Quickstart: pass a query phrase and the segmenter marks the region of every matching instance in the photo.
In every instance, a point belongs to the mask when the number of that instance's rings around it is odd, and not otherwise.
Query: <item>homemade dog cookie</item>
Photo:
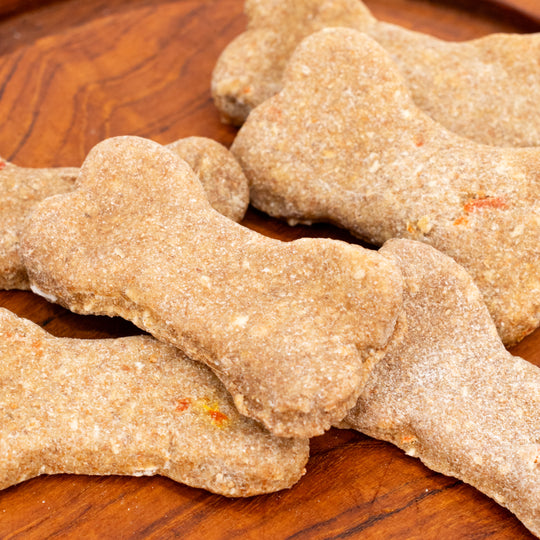
[[[247,0],[245,9],[249,19],[248,30],[229,44],[218,61],[213,74],[212,86],[213,96],[224,120],[239,125],[243,123],[251,110],[281,89],[283,71],[291,54],[303,38],[325,27],[348,27],[365,32],[386,49],[406,80],[416,104],[429,115],[452,131],[486,144],[505,146],[540,146],[540,40],[540,35],[495,34],[467,42],[451,43],[394,25],[377,21],[360,0]]]
[[[307,38],[298,48],[285,74],[285,89],[253,111],[231,147],[249,179],[252,204],[272,216],[286,218],[291,222],[328,221],[350,230],[354,234],[379,246],[392,237],[407,237],[429,243],[452,257],[469,271],[480,289],[505,344],[513,344],[540,325],[540,149],[506,149],[483,146],[450,133],[416,108],[402,80],[385,51],[367,36],[351,29],[326,29]]]
[[[306,239],[286,243],[264,237],[221,216],[210,207],[195,175],[174,153],[150,141],[131,136],[106,140],[91,151],[82,168],[75,191],[43,201],[27,221],[20,248],[33,291],[76,312],[123,316],[165,342],[173,343],[192,358],[210,365],[231,393],[240,412],[263,422],[275,435],[303,437],[319,434],[344,416],[354,404],[368,374],[393,331],[401,303],[401,275],[394,265],[378,253],[334,240]]]
[[[302,476],[309,451],[308,441],[274,437],[255,422],[240,415],[226,390],[208,368],[187,358],[177,349],[146,336],[100,340],[82,340],[53,337],[31,322],[19,318],[5,309],[0,310],[0,489],[42,474],[67,473],[101,475],[117,474],[138,476],[160,474],[179,482],[229,496],[248,496],[280,490],[291,486]]]
[[[379,252],[398,264],[404,276],[404,321],[401,325],[401,336],[389,343],[387,356],[375,366],[356,406],[346,418],[344,425],[355,428],[371,436],[392,442],[412,456],[419,457],[429,468],[458,478],[474,486],[510,510],[536,535],[540,535],[540,368],[507,352],[499,338],[478,290],[465,270],[447,257],[426,245],[406,240],[391,240]]]
[[[66,192],[72,190],[79,170],[75,168],[32,169],[18,167],[0,158],[0,289],[29,289],[26,271],[18,254],[18,244],[19,232],[26,216],[36,203],[52,195]]]
[[[247,180],[239,164],[225,146],[211,139],[204,137],[187,137],[166,146],[189,164],[200,180],[211,206],[220,213],[238,223],[243,219],[249,204],[249,190]]]
[[[19,167],[0,159],[0,254],[0,289],[29,289],[26,272],[18,254],[18,235],[25,218],[37,202],[56,194],[64,193],[72,189],[79,172],[77,168],[62,168],[36,169]],[[249,204],[249,194],[247,182],[238,163],[225,147],[213,140],[202,137],[189,137],[173,143],[167,146],[188,163],[199,177],[211,205],[222,214],[236,221],[242,220]]]

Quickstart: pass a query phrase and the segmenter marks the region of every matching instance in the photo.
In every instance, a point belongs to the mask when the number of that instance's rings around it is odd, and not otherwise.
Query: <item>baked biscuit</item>
[[[399,337],[389,344],[387,356],[376,365],[356,406],[343,423],[374,437],[392,442],[436,471],[456,477],[472,485],[510,510],[536,535],[540,537],[540,368],[507,352],[499,338],[478,290],[465,270],[450,259],[429,246],[408,240],[391,240],[379,251],[399,266],[404,276],[404,316]]]
[[[0,310],[0,490],[38,475],[63,473],[101,475],[117,474],[138,476],[160,474],[191,486],[234,497],[271,492],[289,487],[302,476],[309,451],[307,440],[283,439],[273,437],[257,423],[240,415],[236,410],[228,393],[207,367],[190,360],[174,347],[163,344],[147,336],[100,340],[82,340],[53,337],[31,322],[19,318],[5,309]]]
[[[393,331],[401,303],[400,273],[390,261],[372,251],[334,240],[304,239],[288,243],[264,237],[221,216],[210,207],[193,171],[171,151],[152,142],[134,137],[119,137],[102,142],[91,151],[82,168],[76,191],[42,201],[27,221],[20,250],[34,291],[77,312],[122,316],[162,340],[180,347],[189,357],[209,364],[231,393],[240,412],[263,422],[275,435],[305,437],[324,432],[333,422],[340,420],[354,404],[366,378]]]
[[[36,203],[52,195],[70,191],[73,187],[79,171],[75,168],[30,169],[18,167],[0,158],[0,289],[29,289],[26,271],[20,259],[18,252],[18,242],[20,229],[26,216]]]
[[[249,191],[247,181],[239,164],[225,146],[209,138],[203,137],[187,137],[171,143],[167,147],[188,163],[198,177],[204,189],[206,195],[212,207],[220,213],[238,223],[243,219],[249,204]]]
[[[517,342],[540,325],[540,149],[507,149],[484,146],[450,133],[418,109],[388,55],[378,44],[360,32],[344,28],[324,30],[307,38],[297,49],[286,72],[284,89],[253,111],[238,135],[231,149],[240,162],[249,181],[253,205],[273,216],[287,219],[291,222],[328,221],[350,230],[354,234],[378,246],[394,236],[416,239],[430,244],[452,257],[469,271],[482,293],[503,340],[508,345]]]
[[[485,144],[501,146],[540,146],[540,65],[540,35],[495,34],[466,42],[448,42],[391,24],[377,21],[360,0],[247,0],[245,7],[249,20],[247,31],[239,36],[224,50],[214,70],[212,85],[214,99],[225,121],[241,125],[251,110],[276,93],[281,89],[283,71],[296,46],[307,36],[326,27],[349,27],[366,33],[386,49],[405,79],[416,105],[451,131]]]
[[[0,189],[2,194],[0,198],[0,289],[28,289],[28,282],[26,272],[18,254],[18,234],[26,216],[36,203],[50,196],[70,191],[73,187],[79,171],[75,168],[60,168],[38,169],[19,167],[0,159]],[[213,207],[222,214],[236,221],[242,220],[249,204],[249,195],[247,181],[236,161],[225,147],[213,140],[202,137],[189,137],[170,144],[169,148],[175,152],[190,165],[199,178]]]

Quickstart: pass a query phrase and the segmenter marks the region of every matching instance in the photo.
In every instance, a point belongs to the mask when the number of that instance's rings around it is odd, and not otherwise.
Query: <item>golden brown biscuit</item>
[[[540,35],[495,34],[467,42],[451,43],[391,24],[377,21],[360,0],[247,0],[245,9],[249,19],[248,30],[231,42],[222,54],[214,70],[212,85],[214,99],[225,121],[239,125],[243,123],[251,110],[280,90],[283,71],[296,46],[307,36],[326,27],[348,27],[365,32],[387,50],[404,77],[418,107],[450,130],[485,144],[504,146],[540,146],[540,90]]]
[[[371,251],[334,240],[306,239],[285,243],[264,237],[221,216],[210,207],[195,175],[174,153],[150,141],[130,136],[106,140],[92,150],[83,165],[76,191],[43,201],[29,218],[21,243],[21,252],[34,291],[77,312],[123,316],[160,339],[177,346],[192,358],[209,364],[232,394],[239,411],[263,422],[275,435],[305,437],[323,432],[331,423],[341,419],[354,404],[370,370],[392,332],[401,303],[400,274],[391,262]]]
[[[499,338],[478,290],[465,270],[446,256],[426,245],[408,240],[391,240],[379,252],[398,264],[404,276],[404,321],[401,325],[401,336],[388,345],[388,354],[373,370],[357,404],[344,423],[374,437],[392,442],[412,456],[420,458],[429,468],[458,478],[474,486],[510,510],[536,535],[540,534],[540,368],[507,352]]]
[[[540,149],[506,149],[483,146],[450,133],[419,110],[414,104],[405,85],[384,49],[362,33],[344,28],[324,30],[307,38],[297,49],[286,72],[284,90],[253,111],[234,142],[232,149],[248,177],[253,205],[271,215],[295,221],[330,221],[375,244],[382,245],[388,238],[403,237],[424,241],[451,256],[469,271],[481,291],[505,344],[512,344],[537,328],[540,320]]]
[[[17,251],[19,231],[26,216],[37,202],[56,194],[64,193],[72,189],[79,172],[77,168],[59,168],[39,169],[19,167],[0,159],[0,253],[0,289],[28,289],[27,275]],[[202,137],[189,137],[167,145],[190,165],[197,175],[203,186],[210,203],[216,210],[235,221],[242,221],[249,202],[249,193],[246,179],[239,165],[227,149],[215,141]]]
[[[25,269],[18,254],[18,241],[20,229],[26,216],[36,203],[52,195],[70,191],[73,187],[79,171],[75,168],[32,169],[18,167],[0,158],[0,289],[28,289],[29,285]]]
[[[160,474],[189,485],[233,497],[271,492],[289,487],[302,476],[309,451],[307,440],[281,439],[272,436],[255,422],[240,415],[236,410],[228,393],[207,367],[190,360],[174,347],[163,344],[147,336],[101,340],[80,340],[54,337],[29,321],[23,320],[6,310],[0,310],[0,490],[38,475],[64,473],[100,475],[118,474],[139,476]]]
[[[242,220],[249,204],[249,193],[248,184],[241,168],[238,163],[226,147],[211,139],[204,137],[186,137],[166,146],[173,151],[193,169],[201,182],[211,206],[223,215],[237,222]]]

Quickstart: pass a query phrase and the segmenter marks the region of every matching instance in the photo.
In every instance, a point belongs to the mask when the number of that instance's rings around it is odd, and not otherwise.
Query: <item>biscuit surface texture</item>
[[[249,192],[247,180],[244,175],[241,168],[230,152],[218,142],[206,137],[187,137],[171,143],[167,147],[188,163],[198,177],[204,189],[206,195],[212,207],[220,213],[238,223],[243,219],[249,203]]]
[[[416,103],[425,112],[452,131],[482,143],[500,146],[540,146],[540,68],[538,62],[540,55],[540,35],[495,34],[467,42],[451,43],[394,25],[377,21],[360,0],[246,0],[246,12],[249,19],[248,30],[236,38],[223,52],[214,70],[212,86],[215,101],[225,120],[239,125],[243,123],[251,110],[280,90],[283,72],[289,58],[302,39],[325,27],[349,27],[366,33],[386,49],[404,77]]]
[[[369,37],[350,29],[326,29],[307,38],[297,49],[286,72],[284,89],[253,111],[239,133],[231,149],[239,160],[249,181],[252,201],[255,206],[271,215],[293,221],[328,221],[348,229],[357,236],[379,246],[392,237],[404,237],[428,243],[454,258],[470,272],[481,291],[505,344],[517,342],[540,325],[540,149],[509,149],[484,146],[450,133],[419,110],[414,104],[402,80],[385,51]]]
[[[75,168],[32,169],[19,167],[0,159],[0,289],[29,289],[28,281],[25,269],[18,254],[18,242],[20,231],[26,216],[36,203],[52,195],[69,191],[73,188],[79,171]]]
[[[160,339],[176,345],[193,359],[208,363],[232,394],[239,411],[261,421],[277,435],[302,437],[322,432],[354,405],[366,377],[392,333],[401,303],[401,275],[392,263],[377,253],[337,241],[306,238],[289,244],[266,238],[221,216],[210,207],[194,174],[175,154],[154,143],[133,136],[105,141],[94,148],[83,166],[76,191],[43,201],[28,220],[21,249],[34,291],[79,313],[118,315],[128,319]]]
[[[43,169],[19,167],[0,159],[0,267],[0,289],[29,289],[26,271],[18,254],[18,240],[19,232],[27,215],[36,203],[50,196],[71,191],[79,172],[78,168],[53,168]],[[222,145],[211,139],[203,137],[189,137],[170,144],[168,148],[187,162],[197,175],[204,189],[210,203],[217,211],[235,221],[242,221],[249,203],[249,193],[247,181],[239,165],[229,151]]]
[[[447,257],[427,245],[407,240],[391,240],[379,252],[397,263],[404,275],[404,321],[400,337],[389,345],[387,356],[375,367],[356,406],[349,414],[344,424],[374,437],[392,442],[412,456],[420,458],[429,468],[458,478],[474,486],[510,510],[537,536],[540,532],[540,368],[507,352],[500,341],[478,290],[464,269]]]
[[[190,360],[174,347],[163,344],[147,336],[101,340],[79,340],[54,337],[29,321],[23,320],[6,310],[0,308],[0,490],[41,474],[66,473],[100,475],[118,474],[138,476],[160,474],[186,484],[229,496],[247,496],[288,488],[302,476],[308,456],[308,441],[273,437],[257,423],[240,415],[236,410],[228,393],[208,368]]]

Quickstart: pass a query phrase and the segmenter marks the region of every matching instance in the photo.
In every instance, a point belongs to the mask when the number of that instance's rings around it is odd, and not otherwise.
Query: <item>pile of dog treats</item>
[[[0,488],[50,473],[162,475],[227,496],[247,496],[289,488],[304,474],[311,438],[334,426],[353,429],[393,443],[432,469],[468,482],[512,511],[534,535],[540,536],[540,369],[505,350],[540,326],[540,35],[494,35],[463,44],[449,43],[376,20],[359,0],[246,0],[249,28],[225,49],[215,69],[211,88],[224,120],[242,125],[230,152],[210,139],[190,138],[165,146],[138,137],[116,137],[97,144],[79,169],[27,169],[0,162],[0,287],[30,290],[77,313],[122,316],[153,336],[91,341],[57,338],[6,310],[0,310],[0,411]],[[292,223],[330,222],[381,248],[377,251],[329,239],[273,240],[239,225],[249,202],[262,211]]]

